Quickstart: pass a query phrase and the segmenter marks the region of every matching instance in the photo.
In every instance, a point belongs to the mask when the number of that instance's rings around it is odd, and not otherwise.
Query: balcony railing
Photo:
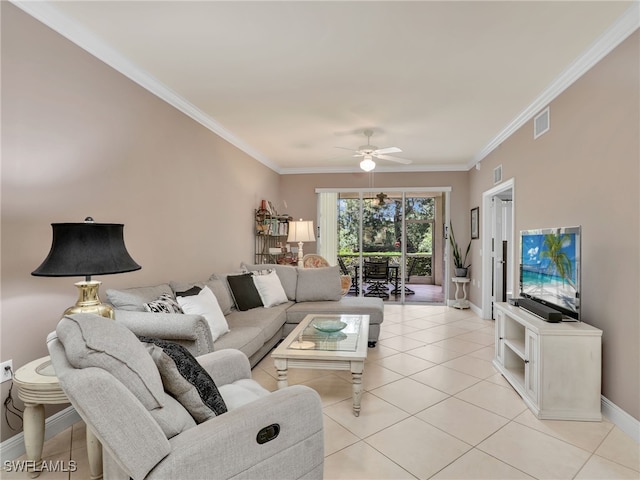
[[[410,281],[410,276],[432,277],[432,254],[428,253],[407,253],[405,259],[405,269],[406,281]],[[361,255],[367,260],[378,261],[389,258],[390,264],[399,265],[401,261],[402,256],[400,252],[365,252]],[[360,255],[356,253],[352,254],[339,254],[348,269],[352,270],[355,265],[358,265]]]

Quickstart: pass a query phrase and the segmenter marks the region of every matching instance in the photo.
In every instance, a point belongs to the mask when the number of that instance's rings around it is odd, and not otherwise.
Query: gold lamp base
[[[109,305],[101,303],[98,293],[101,282],[99,281],[83,281],[75,283],[75,285],[78,289],[78,299],[75,305],[65,310],[64,315],[67,315],[79,313],[92,313],[110,319],[115,319],[115,314],[113,308]]]

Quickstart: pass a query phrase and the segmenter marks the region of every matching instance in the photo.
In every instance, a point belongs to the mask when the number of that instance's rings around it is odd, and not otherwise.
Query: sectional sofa
[[[214,273],[206,281],[182,282],[173,281],[157,285],[119,290],[107,289],[107,300],[115,309],[115,320],[126,326],[136,334],[161,338],[182,344],[196,356],[223,349],[232,348],[242,351],[254,366],[308,314],[366,314],[370,317],[369,346],[374,347],[378,339],[383,318],[383,301],[378,298],[343,297],[339,267],[307,269],[275,264],[242,264],[241,272],[232,273]],[[160,311],[151,311],[158,300],[186,305],[189,296],[202,295],[206,286],[213,293],[224,319],[219,319],[223,324],[212,324],[208,315]],[[277,287],[281,296],[280,303],[271,300],[269,291],[263,296],[264,289],[258,292],[267,302],[267,307],[252,304],[246,294],[253,289],[253,284],[261,285],[252,279],[261,275],[270,275],[272,281],[277,276]]]

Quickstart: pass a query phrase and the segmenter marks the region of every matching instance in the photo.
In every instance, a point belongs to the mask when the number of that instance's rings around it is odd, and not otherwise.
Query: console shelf
[[[505,303],[495,303],[496,323],[495,355],[493,364],[523,399],[538,419],[601,421],[601,330],[581,322],[549,323],[524,310]]]

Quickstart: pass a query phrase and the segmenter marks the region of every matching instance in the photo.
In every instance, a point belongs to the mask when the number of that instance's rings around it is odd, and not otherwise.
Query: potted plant
[[[454,262],[454,268],[456,277],[467,277],[468,269],[471,265],[466,263],[468,255],[470,251],[471,241],[469,243],[467,247],[463,257],[455,239],[453,228],[450,221],[450,233],[449,237],[450,243],[452,247],[452,251]]]

